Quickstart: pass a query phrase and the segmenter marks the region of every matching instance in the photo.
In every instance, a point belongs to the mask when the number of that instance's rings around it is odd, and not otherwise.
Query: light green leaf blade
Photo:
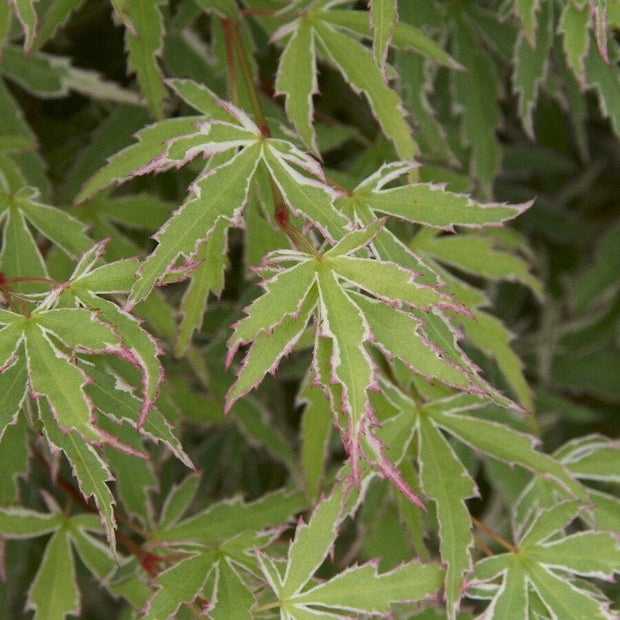
[[[426,310],[435,305],[447,306],[457,312],[462,309],[449,295],[435,288],[419,284],[415,280],[417,274],[392,262],[348,256],[340,256],[336,258],[329,258],[328,264],[341,278],[356,285],[386,302],[399,301],[412,306]]]
[[[390,612],[390,603],[419,601],[434,595],[442,585],[444,572],[438,565],[410,563],[401,566],[387,573],[377,574],[376,565],[367,565],[351,568],[339,574],[328,581],[296,596],[294,600],[296,604],[313,605],[318,607],[357,613],[387,616]]]
[[[144,408],[144,399],[137,397],[128,391],[117,388],[117,378],[113,374],[92,366],[89,371],[94,381],[87,384],[85,388],[87,394],[97,409],[115,420],[128,422],[133,428],[137,428]],[[184,450],[181,443],[174,433],[170,424],[157,408],[152,408],[140,431],[153,441],[163,443],[177,458],[189,468],[193,470],[193,465],[189,457]]]
[[[106,482],[113,479],[112,475],[107,466],[91,445],[87,444],[74,430],[65,434],[53,418],[51,410],[46,403],[39,399],[39,414],[44,426],[44,432],[49,442],[64,453],[70,464],[80,490],[86,499],[93,497],[97,506],[110,548],[116,559],[116,522],[113,508],[116,502]]]
[[[38,202],[39,191],[33,188],[24,188],[17,193],[14,198],[15,203],[22,211],[29,222],[46,237],[52,241],[73,259],[79,258],[82,253],[86,251],[93,245],[93,241],[84,233],[86,227],[83,223],[64,211]]]
[[[302,420],[301,433],[301,447],[300,464],[304,475],[305,491],[310,501],[316,500],[319,494],[321,482],[325,473],[327,450],[333,424],[333,415],[330,408],[328,399],[318,386],[312,386],[310,372],[304,380],[296,402],[305,406]]]
[[[338,257],[347,254],[353,253],[370,243],[382,229],[385,223],[385,220],[376,220],[362,228],[348,233],[333,246],[323,253],[324,258]]]
[[[533,437],[514,431],[510,427],[470,416],[461,413],[453,414],[433,405],[431,414],[437,425],[454,435],[467,444],[474,447],[495,458],[510,464],[515,463],[537,474],[550,476],[564,489],[580,498],[585,498],[585,492],[583,488],[567,471],[562,465],[550,456],[535,450]]]
[[[6,212],[4,225],[2,233],[2,248],[0,252],[0,264],[2,271],[6,277],[21,277],[44,278],[48,276],[45,263],[31,232],[28,227],[23,213],[20,209],[9,207]],[[32,284],[16,283],[12,287],[17,291],[37,290]]]
[[[120,344],[120,340],[115,330],[108,324],[103,323],[95,313],[83,308],[54,308],[48,310],[36,311],[32,315],[36,320],[36,324],[44,330],[52,333],[63,342],[72,348],[76,347],[91,352],[115,348]]]
[[[80,614],[80,593],[76,578],[74,562],[67,533],[63,528],[53,535],[47,545],[37,573],[28,592],[26,608],[35,610],[35,618],[42,620],[63,620],[69,614],[76,615]]]
[[[301,166],[312,167],[312,172],[321,173],[315,162],[309,162],[307,157],[299,158],[294,151],[290,152],[291,143],[284,143],[271,139],[263,150],[263,158],[275,183],[280,191],[287,205],[295,216],[304,215],[329,239],[337,239],[342,236],[347,220],[340,212],[335,209],[333,202],[338,194],[329,186],[317,178],[313,178],[301,173],[292,166],[291,162]]]
[[[366,317],[337,281],[335,273],[325,264],[317,264],[317,282],[319,291],[320,327],[317,331],[317,337],[330,337],[333,342],[331,366],[331,380],[339,383],[342,387],[341,403],[332,403],[339,413],[345,414],[348,420],[347,429],[341,428],[345,448],[350,459],[353,479],[359,483],[362,435],[366,432],[366,425],[372,409],[369,400],[368,391],[376,386],[375,369],[364,343],[370,336],[369,326]]]
[[[313,122],[313,106],[312,99],[313,95],[318,93],[315,47],[312,27],[308,19],[300,18],[281,55],[275,82],[276,94],[285,96],[285,107],[286,113],[303,141],[313,153],[318,154],[318,150]]]
[[[445,358],[441,350],[426,335],[422,321],[404,312],[392,309],[382,303],[369,300],[366,296],[355,295],[354,300],[363,311],[368,321],[377,346],[391,357],[397,357],[415,372],[421,375],[430,381],[435,379],[452,386],[467,390],[472,387],[472,380],[467,370]]]
[[[510,617],[514,614],[515,610],[519,610],[519,614],[526,618],[529,608],[527,572],[521,564],[511,556],[508,561],[509,568],[506,572],[502,584],[492,602],[491,606],[487,611],[489,618],[495,618]]]
[[[343,508],[344,486],[339,484],[333,490],[329,497],[325,498],[315,507],[307,524],[300,520],[297,526],[295,537],[289,548],[287,567],[283,579],[281,587],[277,593],[279,600],[284,601],[295,596],[311,578],[319,567],[332,547],[337,534],[337,530]]]
[[[449,191],[444,186],[427,183],[414,183],[388,189],[382,187],[397,176],[411,170],[410,166],[405,167],[397,163],[384,165],[379,171],[361,184],[354,192],[355,198],[373,210],[409,221],[451,231],[455,225],[477,228],[485,226],[498,226],[520,215],[531,206],[531,202],[518,205],[512,205],[497,203],[484,203],[473,200],[470,196]]]
[[[534,521],[522,536],[520,542],[521,549],[528,549],[533,546],[537,546],[555,534],[564,529],[577,517],[579,513],[584,507],[581,502],[572,500],[558,503],[551,507],[540,510]]]
[[[207,306],[208,297],[211,292],[219,297],[224,287],[224,281],[225,271],[229,263],[227,257],[228,222],[221,218],[216,224],[208,240],[200,246],[194,259],[199,263],[191,275],[190,282],[181,302],[181,321],[178,328],[174,351],[177,357],[182,356],[190,346],[192,336],[202,325],[205,310]]]
[[[235,122],[237,118],[227,111],[223,101],[212,91],[205,85],[189,79],[167,79],[167,84],[187,103],[195,109],[205,115],[206,118],[213,118],[228,122]]]
[[[178,523],[188,509],[196,495],[201,478],[199,474],[191,474],[183,479],[180,483],[174,485],[165,500],[158,522],[158,528],[162,530],[168,529]]]
[[[465,572],[472,569],[470,550],[473,544],[470,515],[465,503],[466,499],[473,497],[477,492],[476,486],[463,464],[458,458],[449,444],[428,416],[422,415],[418,418],[420,444],[421,482],[424,493],[435,501],[439,528],[441,558],[446,566],[445,589],[448,618],[455,618],[461,596],[464,576]]]
[[[124,0],[124,5],[131,28],[126,27],[125,41],[128,54],[128,67],[130,71],[136,72],[141,91],[155,117],[160,120],[164,117],[163,106],[165,91],[163,84],[163,77],[157,62],[163,48],[164,27],[160,7],[164,1],[156,0],[146,3],[141,0]]]
[[[590,40],[589,36],[590,14],[585,6],[581,7],[574,3],[570,2],[566,3],[562,11],[558,27],[563,37],[563,50],[568,65],[575,75],[582,86],[585,84],[585,59],[588,53],[589,44]]]
[[[195,182],[195,197],[184,204],[155,236],[158,246],[147,258],[142,265],[138,280],[132,289],[129,301],[130,306],[146,298],[158,280],[159,282],[173,266],[177,258],[182,255],[187,259],[193,258],[201,242],[209,236],[220,217],[227,220],[233,225],[239,223],[242,210],[247,200],[249,185],[257,165],[261,146],[257,144],[245,148],[226,163],[209,171]]]
[[[288,315],[294,319],[300,312],[315,280],[314,266],[310,260],[303,260],[289,269],[281,271],[261,283],[264,293],[244,309],[246,316],[235,324],[233,333],[227,343],[228,350],[227,361],[229,362],[241,344],[245,344],[255,339],[260,332],[266,332],[268,336]]]
[[[532,390],[524,374],[523,363],[510,346],[513,336],[501,321],[492,315],[481,311],[476,311],[473,319],[460,315],[457,320],[462,326],[469,341],[488,356],[496,361],[499,368],[508,381],[519,401],[527,411],[533,412],[535,408]]]
[[[217,600],[215,605],[209,615],[215,620],[228,620],[233,618],[241,620],[245,618],[250,619],[252,615],[250,610],[255,599],[248,587],[240,575],[235,565],[224,557],[218,564],[218,577],[216,594]]]
[[[0,531],[4,537],[13,539],[28,538],[41,536],[57,530],[61,524],[61,520],[59,515],[51,513],[44,513],[24,508],[2,507],[0,510]]]
[[[25,344],[27,359],[27,368],[30,380],[30,386],[34,393],[44,397],[48,400],[58,424],[65,430],[74,429],[87,438],[100,440],[100,436],[91,424],[92,406],[84,391],[87,378],[84,372],[65,354],[58,350],[51,341],[49,335],[42,331],[35,322],[29,321],[25,331]]]
[[[183,603],[190,602],[199,595],[210,573],[217,561],[217,556],[215,550],[205,549],[176,563],[170,568],[158,575],[155,581],[158,589],[141,611],[145,619],[156,620],[172,617]]]
[[[584,531],[556,541],[552,541],[534,549],[528,549],[528,556],[537,559],[541,563],[554,569],[565,570],[574,574],[601,579],[611,579],[615,573],[620,572],[620,549],[617,541],[612,532],[592,531]]]
[[[373,54],[376,65],[384,71],[388,52],[394,29],[398,21],[398,11],[397,0],[371,0],[370,9],[370,23],[373,33]]]
[[[164,377],[163,366],[157,357],[163,353],[158,343],[152,335],[142,327],[138,319],[112,302],[90,294],[79,297],[85,305],[99,312],[100,317],[116,328],[116,332],[121,336],[125,355],[140,367],[142,378],[141,384],[143,400],[137,426],[138,430],[144,426],[147,415],[158,398],[160,387]]]
[[[545,567],[535,564],[530,570],[528,577],[532,585],[540,597],[548,611],[555,617],[567,620],[574,620],[586,618],[603,620],[613,618],[605,610],[602,603],[585,591],[576,587],[567,579],[557,576]]]
[[[462,270],[491,280],[508,279],[520,282],[529,288],[541,300],[544,296],[542,282],[531,273],[526,262],[514,252],[497,247],[493,238],[474,234],[436,237],[422,240],[416,239],[412,242],[414,250],[427,252],[441,262],[457,267]]]
[[[343,34],[322,20],[315,20],[313,24],[320,41],[322,51],[337,67],[345,79],[356,92],[362,92],[367,98],[372,110],[384,133],[393,143],[399,158],[406,160],[412,160],[417,148],[411,134],[411,130],[404,117],[404,111],[400,97],[384,80],[380,70],[373,61],[372,52],[354,39]]]
[[[540,0],[515,0],[515,10],[523,26],[524,31],[526,34],[530,43],[534,43],[537,26],[537,13],[540,4]]]
[[[264,528],[285,524],[294,515],[305,508],[305,501],[301,493],[286,491],[277,491],[263,496],[254,502],[245,503],[238,497],[211,505],[207,510],[153,533],[153,541],[196,541],[204,545],[219,546],[224,541],[246,531],[257,531]]]
[[[541,6],[536,33],[535,42],[533,46],[522,32],[518,39],[516,51],[513,78],[513,86],[519,98],[519,114],[527,134],[532,138],[534,137],[533,116],[533,111],[536,105],[540,86],[545,80],[548,68],[548,56],[553,37],[553,3],[543,2]]]
[[[285,315],[278,325],[270,332],[262,331],[255,337],[233,384],[226,395],[226,405],[225,410],[229,411],[235,402],[257,386],[268,373],[274,373],[282,359],[290,353],[304,331],[317,302],[317,289],[313,287],[309,291],[295,315]]]
[[[35,38],[33,42],[32,49],[37,50],[49,39],[53,37],[55,33],[68,19],[72,11],[82,4],[83,0],[59,0],[50,4],[45,13],[42,15],[37,28]]]
[[[140,169],[162,155],[166,150],[166,142],[180,135],[193,133],[197,130],[193,123],[204,119],[200,116],[191,116],[166,119],[148,126],[137,133],[138,142],[127,147],[108,159],[108,163],[89,179],[75,199],[78,204],[91,198],[104,188],[112,184],[120,184],[136,174],[141,174]]]

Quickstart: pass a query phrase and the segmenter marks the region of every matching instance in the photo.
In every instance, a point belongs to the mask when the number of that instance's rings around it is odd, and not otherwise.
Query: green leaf
[[[535,42],[528,41],[524,33],[519,37],[516,50],[515,65],[513,76],[513,86],[519,97],[519,113],[526,131],[530,138],[534,137],[533,116],[533,111],[536,105],[540,86],[545,80],[548,68],[548,56],[553,38],[553,3],[543,2],[538,19]]]
[[[153,539],[157,541],[197,541],[204,545],[217,545],[245,531],[255,532],[261,529],[284,524],[297,512],[305,508],[305,502],[301,493],[286,491],[279,491],[261,496],[256,502],[244,503],[239,497],[212,505],[206,510],[184,520],[164,527],[153,534]]]
[[[233,618],[243,619],[244,618],[252,618],[251,609],[255,599],[239,572],[237,567],[227,559],[223,559],[218,564],[217,599],[214,608],[209,614],[216,620],[227,620]]]
[[[155,620],[161,618],[168,618],[174,615],[182,603],[193,601],[202,589],[217,558],[215,551],[209,549],[198,552],[176,563],[170,568],[159,575],[155,581],[158,589],[141,611],[145,618]]]
[[[177,358],[186,352],[190,345],[192,336],[196,330],[201,328],[209,294],[213,293],[219,298],[224,286],[224,273],[228,265],[227,254],[228,224],[226,220],[220,219],[213,230],[207,241],[201,244],[196,254],[195,259],[198,264],[194,271],[181,303],[182,318],[178,329],[174,352]]]
[[[60,620],[65,618],[67,614],[80,615],[80,599],[73,558],[71,551],[69,539],[65,530],[61,529],[53,535],[47,545],[36,575],[28,592],[26,608],[35,610],[35,618],[54,620]]]
[[[384,186],[410,171],[413,167],[406,162],[395,162],[390,164],[385,164],[374,174],[361,183],[352,193],[357,203],[365,205],[374,211],[416,223],[452,231],[455,225],[477,228],[485,226],[498,226],[520,215],[531,206],[532,202],[516,205],[477,202],[467,195],[447,191],[444,186],[424,183],[416,183],[385,189]]]
[[[376,118],[384,133],[393,143],[399,158],[406,160],[412,160],[417,148],[411,134],[411,130],[404,118],[402,102],[397,92],[390,88],[384,80],[380,70],[373,61],[372,52],[356,40],[341,33],[323,20],[313,20],[313,25],[320,42],[322,51],[337,67],[345,79],[356,92],[362,92],[366,97]]]
[[[576,3],[566,3],[562,11],[558,27],[563,36],[563,48],[567,63],[583,87],[585,84],[585,60],[588,53],[589,43],[589,35],[590,15],[585,6],[580,8]]]
[[[373,54],[375,62],[382,70],[385,70],[386,60],[394,29],[398,21],[398,8],[396,0],[371,0],[370,7],[370,25],[373,31]]]
[[[271,174],[272,179],[278,187],[287,205],[295,216],[303,215],[309,219],[321,232],[328,239],[336,239],[342,236],[344,226],[347,224],[347,220],[334,206],[333,201],[339,194],[322,180],[322,172],[315,161],[288,143],[280,140],[270,139],[263,151],[263,158]],[[293,166],[301,167],[314,176],[310,177],[297,171]]]
[[[128,67],[130,71],[136,72],[141,91],[155,117],[160,120],[164,117],[163,102],[165,96],[165,90],[163,84],[163,78],[157,60],[162,51],[164,31],[162,16],[159,7],[163,4],[162,0],[145,3],[141,0],[124,0],[127,18],[125,40],[128,53]]]
[[[455,55],[465,68],[464,72],[455,72],[452,76],[457,100],[462,112],[462,135],[464,143],[471,146],[472,171],[486,186],[490,183],[496,171],[499,160],[499,146],[494,136],[501,117],[497,102],[499,95],[499,86],[495,66],[487,52],[483,50],[472,34],[470,25],[464,17],[456,22],[455,39],[454,43],[456,50]]]
[[[23,508],[2,507],[0,510],[0,532],[8,538],[27,538],[36,537],[56,531],[61,524],[61,520],[59,515],[51,513],[43,513]]]
[[[461,596],[465,572],[473,568],[470,552],[473,542],[471,530],[471,520],[465,501],[477,494],[476,486],[463,464],[458,458],[449,444],[432,421],[425,414],[418,417],[420,443],[421,481],[424,493],[435,501],[439,526],[441,556],[446,567],[445,590],[448,618],[455,618]]]
[[[0,506],[16,503],[19,490],[19,479],[27,475],[29,458],[27,442],[27,432],[25,419],[21,417],[14,424],[4,427],[0,432],[0,471],[4,472],[0,479]],[[23,395],[25,396],[26,378],[24,368],[22,380]],[[4,407],[3,398],[0,402],[0,408]],[[3,528],[0,524],[0,532]]]
[[[313,123],[313,109],[312,96],[319,93],[317,81],[315,46],[312,25],[308,19],[300,18],[281,55],[275,82],[276,94],[285,96],[285,109],[287,115],[295,127],[304,144],[314,153],[318,154],[315,129]],[[286,28],[295,26],[294,22]]]
[[[289,547],[287,567],[282,579],[282,585],[277,593],[280,601],[286,601],[296,595],[311,578],[326,557],[334,542],[343,506],[344,489],[343,485],[338,485],[332,492],[329,497],[322,500],[314,509],[307,525],[301,519],[297,526],[294,539]]]
[[[169,529],[177,523],[189,508],[196,494],[200,480],[200,474],[193,474],[184,478],[182,482],[174,486],[166,497],[158,522],[158,528],[164,530]]]
[[[226,163],[211,170],[197,180],[194,188],[195,196],[184,204],[155,236],[158,245],[141,266],[138,280],[132,289],[129,301],[132,306],[145,298],[149,294],[156,282],[161,280],[172,267],[179,256],[184,256],[187,262],[192,260],[201,242],[207,239],[219,220],[226,219],[234,225],[239,224],[241,212],[246,203],[250,182],[257,165],[261,146],[257,144],[242,150]]]
[[[590,53],[586,60],[586,65],[587,85],[597,90],[599,97],[599,106],[603,115],[609,118],[616,135],[620,135],[620,107],[616,103],[620,97],[620,77],[615,68],[615,64],[619,54],[617,45],[612,50],[611,66],[605,63],[598,53]]]
[[[113,508],[116,502],[106,482],[113,479],[107,466],[93,448],[88,444],[74,431],[65,434],[53,418],[51,409],[39,399],[39,414],[44,426],[44,432],[49,442],[58,449],[63,451],[71,466],[73,473],[76,478],[81,492],[87,500],[93,496],[112,552],[116,559],[116,538],[115,534],[116,524]]]
[[[198,116],[192,117],[186,117],[170,118],[146,127],[137,133],[138,143],[129,146],[108,159],[108,163],[87,181],[75,200],[79,203],[92,198],[95,194],[113,183],[120,184],[136,174],[141,174],[140,169],[162,155],[166,150],[166,142],[180,135],[196,132],[194,123],[202,118]]]
[[[365,565],[351,568],[337,575],[328,581],[298,595],[294,600],[297,609],[305,607],[312,610],[311,617],[318,612],[312,607],[325,608],[350,612],[387,616],[390,611],[390,603],[420,601],[435,594],[443,583],[443,571],[439,566],[430,564],[425,565],[413,562],[401,566],[387,573],[379,574],[375,565]]]
[[[549,455],[536,451],[533,446],[534,442],[532,437],[510,429],[510,427],[460,413],[452,413],[449,409],[443,410],[436,405],[431,405],[432,409],[431,415],[437,425],[457,437],[464,442],[499,460],[512,464],[518,464],[538,474],[552,477],[556,483],[569,492],[580,498],[584,498],[584,489],[567,471],[564,467]]]

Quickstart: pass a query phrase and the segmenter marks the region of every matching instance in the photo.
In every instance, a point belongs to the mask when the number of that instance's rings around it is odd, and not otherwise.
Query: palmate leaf
[[[501,576],[503,584],[497,590],[485,615],[491,618],[506,618],[516,606],[528,614],[533,594],[539,596],[547,613],[556,618],[610,618],[614,617],[604,596],[591,585],[587,591],[569,577],[582,576],[610,579],[620,570],[620,550],[613,534],[604,532],[586,531],[556,539],[554,535],[567,527],[583,507],[579,502],[570,501],[557,504],[540,512],[521,540],[517,552],[505,553],[481,560],[475,567],[474,578],[485,583]]]
[[[143,610],[145,617],[156,619],[171,617],[182,603],[189,602],[202,595],[212,601],[212,610],[216,617],[225,617],[226,611],[243,601],[249,601],[245,608],[246,613],[253,599],[246,582],[248,572],[257,574],[258,567],[252,553],[253,548],[260,549],[271,541],[273,533],[262,534],[261,529],[283,525],[304,506],[301,493],[278,492],[267,495],[255,502],[245,504],[239,498],[214,504],[208,509],[188,518],[182,519],[196,491],[197,478],[191,477],[178,487],[174,488],[165,503],[158,527],[153,534],[154,541],[183,550],[188,556],[159,575],[155,581],[158,588]],[[243,572],[238,571],[238,567],[243,567]]]
[[[228,344],[228,364],[241,344],[252,343],[226,397],[226,410],[230,410],[235,401],[257,386],[268,372],[274,373],[282,358],[289,353],[305,329],[311,315],[315,315],[314,381],[322,385],[328,394],[345,449],[350,458],[352,476],[359,484],[361,459],[369,459],[417,504],[420,500],[403,483],[397,470],[384,456],[371,428],[375,423],[368,392],[378,389],[375,365],[367,348],[372,344],[391,358],[397,357],[430,381],[439,381],[462,390],[485,394],[505,406],[511,406],[511,401],[499,394],[478,376],[475,367],[456,346],[457,335],[444,318],[429,311],[444,306],[457,312],[467,312],[439,289],[415,283],[415,273],[394,263],[354,256],[378,234],[384,222],[376,221],[366,227],[348,234],[319,258],[299,251],[275,252],[268,256],[261,267],[261,274],[269,276],[264,283],[265,293],[248,307],[246,317],[237,323]]]
[[[388,615],[392,602],[413,602],[433,595],[441,585],[443,572],[438,566],[413,563],[402,565],[389,573],[379,574],[374,564],[352,567],[329,580],[316,584],[312,579],[314,574],[333,547],[341,522],[348,513],[343,504],[348,490],[340,483],[332,491],[329,497],[323,499],[314,509],[307,525],[300,519],[297,527],[295,537],[290,545],[285,569],[283,574],[272,557],[264,552],[256,551],[260,567],[277,600],[283,618],[310,618],[319,614],[323,617],[338,618],[350,617],[349,613]]]

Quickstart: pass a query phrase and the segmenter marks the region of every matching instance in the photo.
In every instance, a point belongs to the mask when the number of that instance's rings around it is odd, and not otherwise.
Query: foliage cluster
[[[611,618],[620,608],[613,575],[620,570],[620,451],[613,429],[618,401],[619,228],[617,215],[620,118],[620,3],[601,0],[369,0],[9,0],[0,11],[0,531],[2,550],[1,616],[9,618],[283,618]]]

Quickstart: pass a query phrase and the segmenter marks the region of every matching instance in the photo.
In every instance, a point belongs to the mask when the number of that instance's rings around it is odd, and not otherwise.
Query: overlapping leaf
[[[393,465],[383,457],[373,435],[374,418],[368,392],[377,389],[376,369],[367,346],[371,344],[391,358],[396,357],[430,381],[436,380],[461,390],[485,393],[505,406],[511,402],[496,392],[477,375],[475,369],[456,345],[456,337],[446,320],[434,315],[432,309],[448,307],[457,312],[466,312],[446,294],[435,288],[415,283],[414,273],[394,263],[356,256],[382,228],[382,221],[378,221],[360,230],[350,233],[319,257],[295,251],[271,254],[261,267],[262,274],[273,274],[264,281],[265,293],[246,308],[247,316],[237,323],[228,344],[228,364],[240,346],[251,343],[235,382],[227,394],[227,408],[260,383],[268,372],[274,372],[283,358],[288,355],[306,328],[311,316],[315,316],[315,381],[323,385],[330,395],[332,408],[350,459],[354,480],[359,481],[360,461],[370,456],[363,451],[369,449],[382,472],[393,480],[399,488],[406,489]],[[411,501],[419,502],[414,493],[410,493]],[[283,263],[292,265],[283,269]]]
[[[257,550],[258,561],[263,574],[275,596],[282,617],[293,619],[313,617],[320,613],[322,617],[337,618],[351,617],[349,613],[388,616],[391,603],[417,601],[433,595],[441,585],[443,572],[437,565],[423,565],[414,562],[402,565],[390,572],[379,574],[373,563],[352,567],[326,581],[315,582],[313,576],[332,549],[339,527],[347,512],[343,507],[346,486],[337,485],[329,497],[324,499],[315,507],[307,524],[299,520],[294,540],[290,545],[286,565],[283,571],[272,556]],[[274,603],[265,603],[271,608]]]
[[[620,572],[620,549],[613,534],[605,532],[585,531],[558,538],[554,535],[562,532],[578,514],[582,507],[578,502],[567,501],[540,511],[519,542],[517,550],[487,558],[477,563],[474,574],[476,580],[486,582],[501,577],[501,586],[496,588],[486,615],[491,618],[501,618],[509,616],[514,609],[522,609],[526,615],[529,611],[532,599],[538,596],[549,616],[561,618],[613,618],[609,603],[598,589],[590,583],[587,588],[575,577],[595,577],[599,579],[611,579],[615,573]]]

